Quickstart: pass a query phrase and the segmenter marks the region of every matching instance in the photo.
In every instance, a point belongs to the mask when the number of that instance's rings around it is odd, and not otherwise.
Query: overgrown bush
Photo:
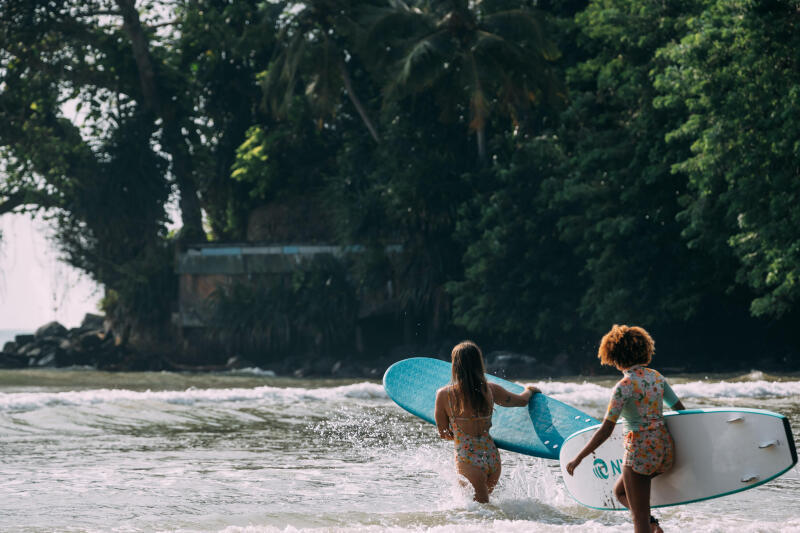
[[[210,301],[212,321],[211,333],[215,340],[226,346],[231,354],[241,355],[254,362],[264,362],[288,355],[304,356],[343,352],[352,347],[355,337],[355,328],[358,308],[355,291],[349,279],[346,267],[342,262],[331,256],[319,256],[303,269],[286,276],[264,276],[251,280],[237,281],[216,291]]]

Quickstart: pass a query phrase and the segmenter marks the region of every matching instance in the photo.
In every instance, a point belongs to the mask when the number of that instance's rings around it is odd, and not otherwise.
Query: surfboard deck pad
[[[537,457],[557,459],[562,444],[569,435],[598,423],[595,418],[577,409],[543,394],[535,394],[527,407],[504,407],[495,405],[490,433],[499,448]],[[436,391],[451,382],[451,363],[432,358],[416,357],[397,362],[388,369],[383,378],[384,388],[391,399],[404,409],[430,423],[435,424],[434,415]],[[525,389],[521,385],[487,374],[487,379],[514,393],[520,393]]]

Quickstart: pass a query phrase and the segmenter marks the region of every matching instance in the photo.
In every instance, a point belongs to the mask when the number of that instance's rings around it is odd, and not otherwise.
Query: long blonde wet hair
[[[465,407],[469,406],[476,415],[488,415],[491,409],[491,405],[488,396],[488,386],[485,375],[485,366],[481,350],[473,341],[463,341],[455,346],[451,352],[452,366],[452,384],[454,392],[453,414],[464,412]]]

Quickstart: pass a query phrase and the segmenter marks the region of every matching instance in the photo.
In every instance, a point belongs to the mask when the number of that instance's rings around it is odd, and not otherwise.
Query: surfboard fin
[[[779,445],[779,441],[775,438],[774,440],[763,442],[757,446],[761,449],[764,449],[773,447]]]

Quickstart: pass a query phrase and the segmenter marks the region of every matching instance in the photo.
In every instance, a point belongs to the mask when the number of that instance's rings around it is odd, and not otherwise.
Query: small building
[[[178,253],[176,269],[179,280],[178,309],[173,318],[184,338],[195,337],[211,325],[210,303],[217,291],[231,286],[236,283],[277,285],[289,279],[297,271],[309,268],[317,257],[325,256],[343,260],[350,254],[364,253],[364,246],[303,245],[263,245],[248,243],[205,243],[200,245],[190,245]],[[357,351],[363,351],[365,342],[362,325],[368,324],[370,331],[390,329],[397,330],[402,338],[402,324],[398,326],[399,304],[395,299],[393,280],[388,279],[382,290],[357,295],[358,304],[357,323],[353,343]],[[401,245],[386,246],[386,254],[393,255],[403,250]]]

